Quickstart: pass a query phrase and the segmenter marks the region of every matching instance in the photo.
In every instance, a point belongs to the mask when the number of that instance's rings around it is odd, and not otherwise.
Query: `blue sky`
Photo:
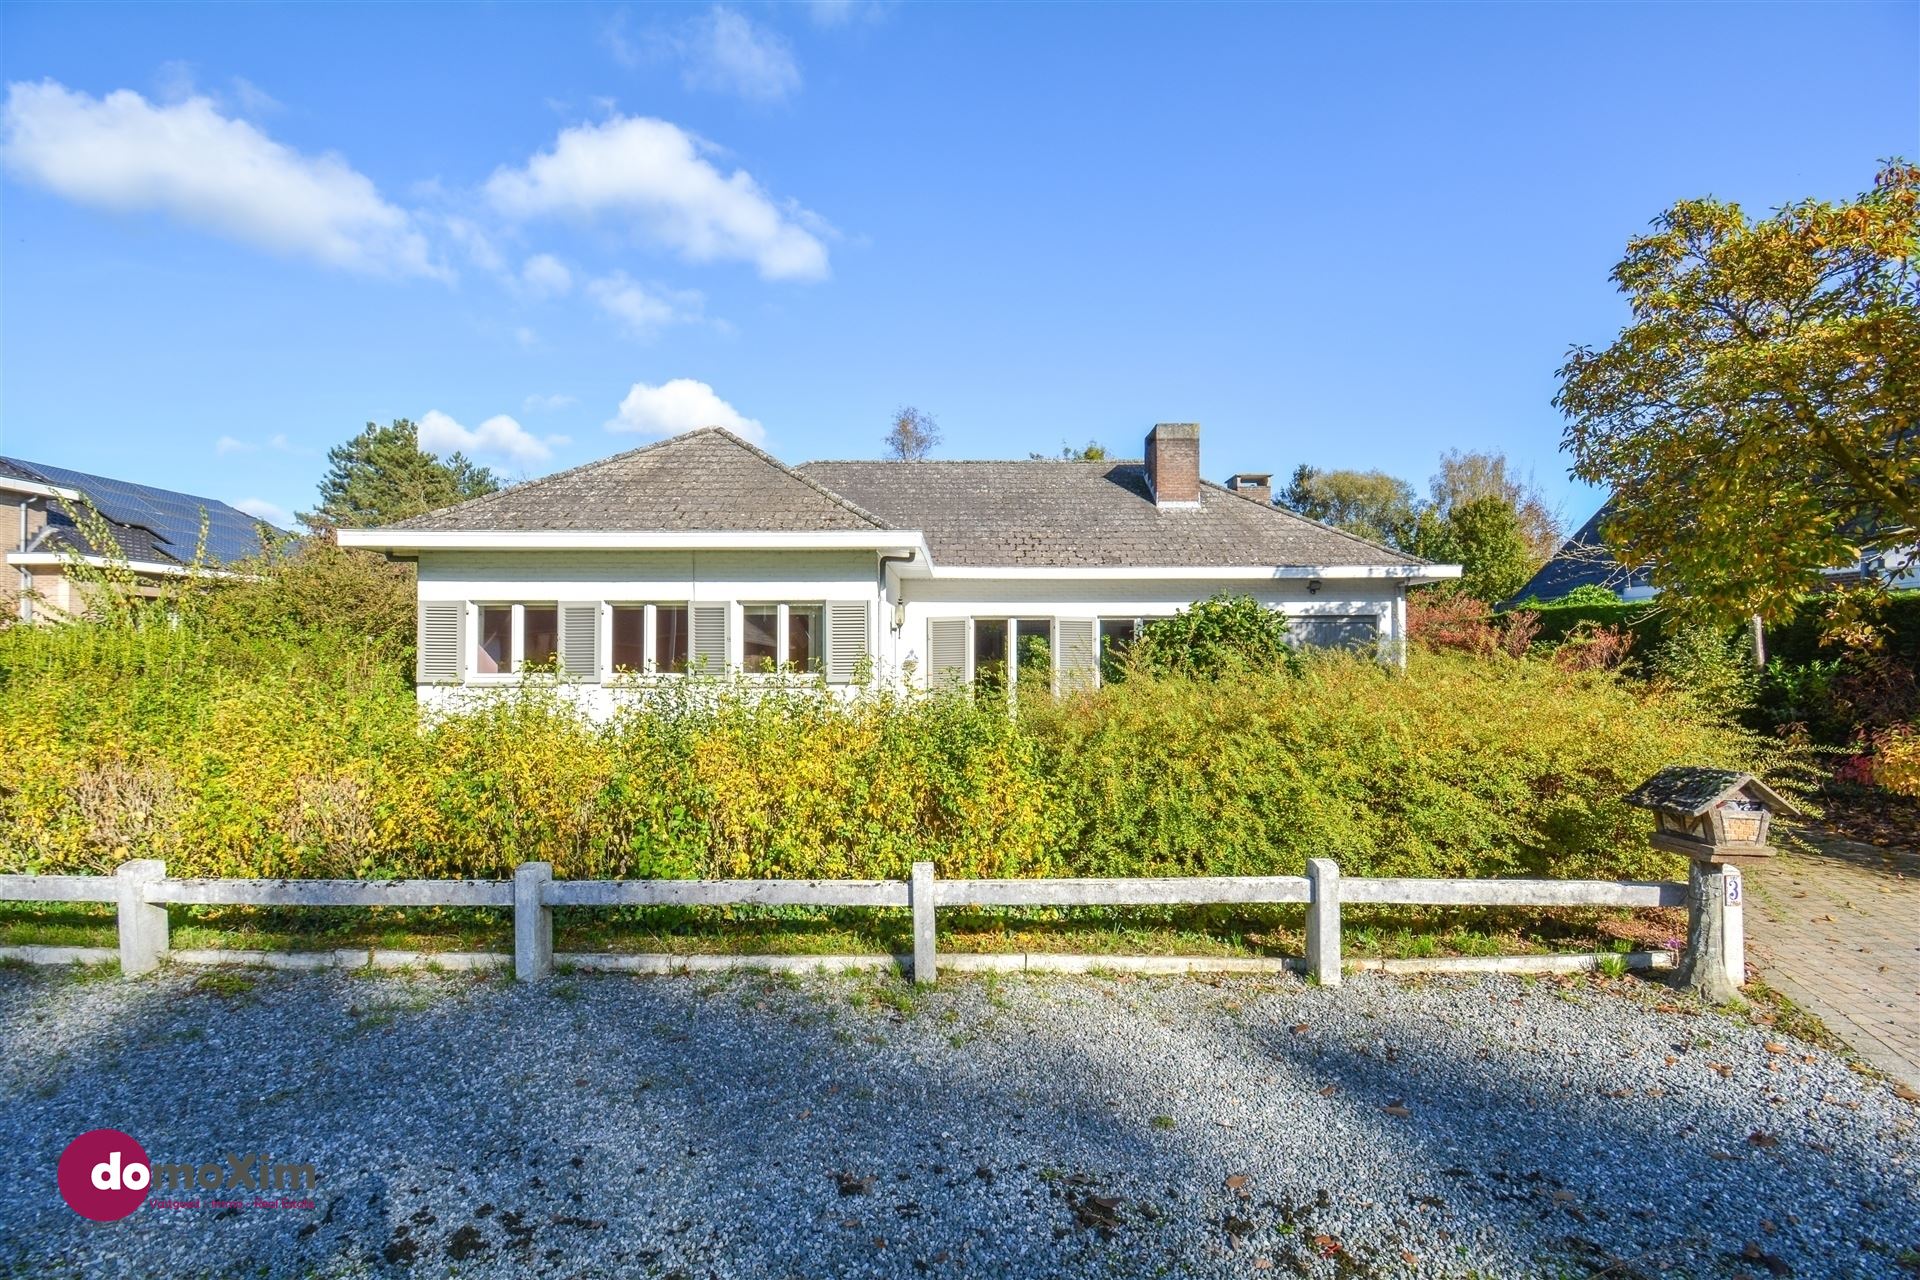
[[[935,6],[834,3],[777,7],[33,6],[0,9],[0,450],[285,512],[310,505],[325,450],[369,421],[408,416],[512,478],[545,473],[713,420],[736,427],[787,460],[877,455],[891,410],[910,403],[938,416],[948,456],[1016,456],[1096,439],[1127,455],[1156,420],[1200,421],[1205,472],[1382,466],[1423,486],[1444,447],[1504,450],[1579,522],[1598,499],[1567,479],[1551,395],[1568,344],[1609,340],[1624,312],[1606,277],[1629,235],[1675,199],[1712,193],[1760,211],[1801,196],[1844,197],[1868,186],[1878,158],[1920,154],[1920,5]]]

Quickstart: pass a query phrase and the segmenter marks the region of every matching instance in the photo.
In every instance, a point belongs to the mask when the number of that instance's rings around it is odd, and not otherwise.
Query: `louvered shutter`
[[[847,684],[853,682],[859,669],[870,653],[869,619],[867,602],[830,602],[826,607],[826,678],[830,684]]]
[[[929,688],[961,684],[967,680],[967,648],[968,626],[966,618],[934,619],[928,621],[927,680]]]
[[[564,603],[559,606],[559,656],[562,670],[572,679],[598,682],[600,671],[599,648],[601,607],[597,601],[576,603]]]
[[[417,611],[417,684],[458,684],[462,677],[467,604],[462,601],[421,601]]]
[[[1057,619],[1054,624],[1055,677],[1057,694],[1066,694],[1096,687],[1098,671],[1098,622],[1094,619]]]
[[[707,674],[725,674],[730,668],[728,629],[729,604],[696,604],[691,606],[692,658],[694,665]]]

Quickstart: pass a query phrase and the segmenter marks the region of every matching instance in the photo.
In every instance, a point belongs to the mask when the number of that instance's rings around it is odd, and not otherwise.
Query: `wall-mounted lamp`
[[[1323,584],[1321,580],[1317,578],[1311,578],[1307,583],[1306,589],[1310,595],[1317,595],[1322,588]]]
[[[905,607],[903,602],[897,602],[892,606],[891,617],[892,630],[897,633],[903,629],[905,618]]]

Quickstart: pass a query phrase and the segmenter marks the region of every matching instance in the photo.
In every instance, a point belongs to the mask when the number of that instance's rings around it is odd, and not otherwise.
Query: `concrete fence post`
[[[1728,980],[1736,989],[1745,985],[1744,927],[1744,887],[1742,873],[1737,866],[1723,866],[1724,886],[1723,890],[1724,904],[1722,921],[1723,935],[1722,947]]]
[[[516,979],[523,981],[540,981],[552,976],[553,965],[552,908],[544,902],[544,890],[553,881],[551,864],[544,862],[520,863],[515,870],[513,884],[514,916],[514,961]]]
[[[1329,859],[1308,859],[1306,867],[1310,895],[1307,914],[1306,934],[1307,964],[1310,979],[1323,986],[1340,985],[1342,973],[1341,941],[1340,874],[1336,863]]]
[[[165,863],[155,859],[136,859],[122,863],[115,871],[119,952],[123,977],[135,977],[155,970],[169,948],[169,920],[165,905],[147,902],[145,892],[148,886],[165,878]]]
[[[912,910],[913,940],[912,978],[916,985],[930,985],[936,980],[934,865],[930,862],[915,862],[912,867],[910,886],[910,902]]]

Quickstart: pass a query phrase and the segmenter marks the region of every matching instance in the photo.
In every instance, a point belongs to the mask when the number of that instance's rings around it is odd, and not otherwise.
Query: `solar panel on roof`
[[[104,517],[118,524],[139,526],[151,532],[168,553],[184,562],[193,559],[200,540],[203,510],[206,518],[206,553],[214,562],[225,563],[259,552],[261,522],[220,501],[41,464],[22,463],[55,484],[83,492]]]

